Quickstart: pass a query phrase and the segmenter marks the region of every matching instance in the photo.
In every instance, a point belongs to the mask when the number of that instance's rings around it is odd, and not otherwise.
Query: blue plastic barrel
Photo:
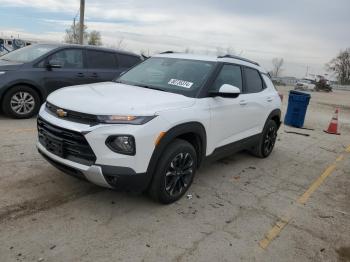
[[[297,127],[299,128],[303,126],[307,109],[311,96],[311,95],[306,93],[292,90],[289,93],[288,105],[287,112],[285,116],[284,123],[291,126]]]

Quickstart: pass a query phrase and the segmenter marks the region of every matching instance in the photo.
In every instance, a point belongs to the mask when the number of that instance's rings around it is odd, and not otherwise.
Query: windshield
[[[154,57],[147,60],[133,68],[117,79],[117,81],[126,84],[139,86],[147,88],[158,89],[163,91],[181,94],[191,97],[194,97],[197,92],[207,80],[214,68],[216,63],[213,62],[173,58]]]
[[[0,57],[1,60],[24,63],[33,61],[43,55],[56,48],[56,46],[46,45],[32,45],[30,46],[24,47],[11,52]]]

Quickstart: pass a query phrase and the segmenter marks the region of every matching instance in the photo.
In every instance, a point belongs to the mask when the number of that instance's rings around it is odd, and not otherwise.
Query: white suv
[[[205,159],[211,157],[216,159],[235,152],[246,149],[261,157],[267,157],[273,149],[280,123],[281,108],[281,100],[265,70],[253,61],[233,56],[211,57],[166,52],[150,58],[125,73],[115,81],[63,88],[51,94],[41,109],[38,118],[38,129],[39,139],[37,146],[40,153],[53,165],[69,174],[84,178],[98,185],[110,188],[137,191],[148,191],[154,199],[163,203],[171,203],[178,199],[185,193],[192,183],[196,170]]]

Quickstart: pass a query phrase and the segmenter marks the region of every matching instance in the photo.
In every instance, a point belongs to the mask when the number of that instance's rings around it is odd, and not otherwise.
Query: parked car
[[[99,47],[61,44],[38,44],[19,49],[0,57],[0,100],[3,112],[7,115],[16,118],[29,118],[36,114],[39,110],[40,106],[45,100],[48,94],[62,87],[76,85],[107,81],[111,81],[120,75],[120,73],[128,69],[141,61],[141,57],[132,53]]]
[[[295,90],[308,91],[315,91],[316,84],[314,80],[306,79],[301,79],[300,81],[299,79],[295,85]]]
[[[281,100],[267,73],[257,63],[234,56],[212,57],[185,54],[167,53],[151,57],[122,75],[114,82],[109,82],[63,88],[51,94],[39,112],[38,121],[38,131],[39,139],[37,146],[40,153],[53,165],[69,174],[86,179],[98,185],[110,188],[137,191],[148,191],[154,199],[163,203],[170,203],[179,199],[190,187],[197,169],[204,160],[210,158],[215,159],[245,149],[262,158],[268,157],[274,148],[281,115]]]

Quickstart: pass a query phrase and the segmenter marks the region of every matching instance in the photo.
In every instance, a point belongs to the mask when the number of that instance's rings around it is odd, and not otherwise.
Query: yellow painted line
[[[284,220],[279,220],[274,226],[265,236],[265,238],[260,241],[259,244],[261,248],[266,249],[273,239],[275,239],[280,233],[284,227],[288,224],[289,220],[288,221]]]
[[[336,158],[336,162],[339,162],[343,160],[344,156],[342,153],[341,155],[340,155]]]
[[[297,203],[301,204],[305,204],[310,197],[313,192],[318,189],[328,176],[331,175],[336,168],[336,164],[344,159],[344,154],[340,154],[336,159],[335,162],[328,166],[324,172],[318,177],[304,193],[298,198]],[[276,223],[271,230],[266,233],[264,238],[259,242],[259,246],[263,249],[266,249],[269,245],[280,233],[287,224],[288,224],[292,217],[292,214],[295,213],[297,206],[293,206],[287,211],[288,215],[283,219],[279,219]],[[350,152],[350,145],[346,150],[346,152]]]
[[[345,151],[348,152],[350,152],[350,144],[346,149]]]
[[[334,163],[327,167],[327,168],[322,174],[322,175],[317,178],[311,185],[305,193],[299,198],[297,202],[304,205],[311,195],[324,181],[335,169],[336,168],[336,164]]]

